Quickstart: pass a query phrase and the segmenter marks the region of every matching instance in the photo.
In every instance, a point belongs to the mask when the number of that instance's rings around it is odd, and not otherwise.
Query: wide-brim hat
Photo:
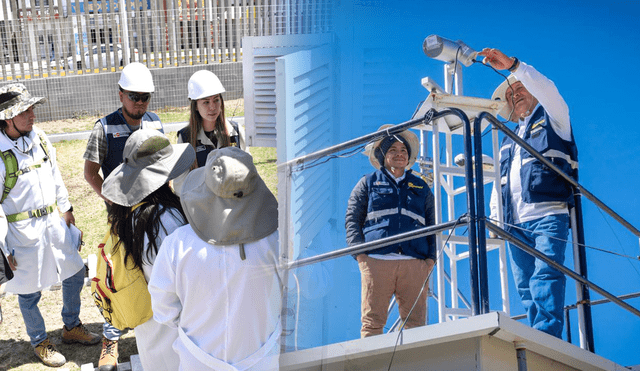
[[[513,74],[510,74],[507,79],[498,86],[495,90],[491,98],[493,100],[498,100],[507,102],[506,97],[506,92],[508,87],[519,81]],[[508,104],[503,106],[503,107],[498,113],[501,117],[509,119],[508,117],[512,109]]]
[[[412,132],[406,130],[394,135],[398,135],[404,138],[411,148],[407,166],[404,168],[407,170],[411,168],[415,164],[420,145],[418,137]],[[380,146],[380,144],[384,138],[384,137],[374,142],[369,144],[365,148],[365,154],[368,155],[371,164],[375,169],[379,169],[385,164],[381,164],[378,160],[375,155],[375,149]],[[386,124],[381,126],[378,131],[386,130],[394,125]]]
[[[252,156],[236,147],[226,147],[221,149],[210,151],[205,166],[192,170],[187,176],[180,193],[181,204],[189,222],[195,233],[204,241],[214,245],[233,245],[255,241],[266,237],[278,229],[277,201],[258,173],[254,165]]]
[[[138,129],[127,139],[123,153],[124,162],[114,169],[105,180],[102,187],[102,195],[114,203],[124,206],[132,206],[137,204],[170,180],[175,178],[188,170],[195,160],[195,151],[189,143],[172,145],[167,137],[159,131],[154,129]]]
[[[6,85],[0,88],[0,120],[9,120],[24,112],[34,105],[41,104],[46,102],[46,98],[42,97],[35,97],[31,95],[23,84],[18,83]]]

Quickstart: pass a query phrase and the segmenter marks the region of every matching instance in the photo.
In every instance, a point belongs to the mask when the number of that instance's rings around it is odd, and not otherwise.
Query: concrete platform
[[[487,314],[408,330],[405,330],[399,337],[397,332],[283,354],[280,363],[282,371],[335,371],[350,370],[387,371],[392,360],[391,369],[395,371],[436,370],[518,370],[518,364],[516,347],[525,349],[527,370],[549,371],[554,370],[629,370],[611,361],[513,320],[500,311]]]

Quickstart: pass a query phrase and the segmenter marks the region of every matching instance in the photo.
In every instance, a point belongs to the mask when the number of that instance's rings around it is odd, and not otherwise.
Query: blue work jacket
[[[354,188],[349,199],[345,220],[347,242],[349,246],[371,241],[429,226],[434,225],[435,216],[434,209],[434,196],[424,178],[415,174],[410,169],[405,173],[405,177],[398,184],[383,168],[363,177]],[[383,254],[396,253],[406,255],[420,259],[436,259],[435,237],[431,235],[387,246],[366,252],[369,254]]]

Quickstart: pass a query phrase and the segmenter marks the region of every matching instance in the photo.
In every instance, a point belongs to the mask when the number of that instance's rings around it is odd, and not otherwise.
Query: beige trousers
[[[428,275],[431,268],[425,260],[418,259],[402,260],[383,260],[372,258],[365,254],[359,254],[357,258],[361,275],[361,319],[362,323],[361,338],[381,334],[387,321],[388,308],[391,297],[395,294],[402,320],[406,319]],[[406,329],[425,325],[426,319],[426,302],[428,290],[428,282],[405,325]]]

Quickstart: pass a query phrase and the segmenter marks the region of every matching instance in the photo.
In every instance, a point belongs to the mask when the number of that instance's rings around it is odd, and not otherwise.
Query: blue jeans
[[[32,347],[36,346],[47,338],[47,334],[44,320],[38,307],[38,304],[41,297],[41,291],[29,294],[18,294],[18,301],[19,305],[30,341]],[[85,269],[84,267],[74,275],[64,280],[62,283],[63,307],[61,312],[64,325],[69,329],[76,327],[80,324],[79,316],[81,304],[80,293],[84,283],[84,277]]]
[[[527,314],[530,325],[534,328],[562,339],[563,325],[563,313],[566,279],[563,273],[514,246],[509,247],[513,275],[517,290]],[[516,225],[524,230],[513,228],[509,231],[519,239],[549,257],[554,261],[560,264],[564,264],[567,237],[568,239],[569,217],[566,213],[541,218]]]

